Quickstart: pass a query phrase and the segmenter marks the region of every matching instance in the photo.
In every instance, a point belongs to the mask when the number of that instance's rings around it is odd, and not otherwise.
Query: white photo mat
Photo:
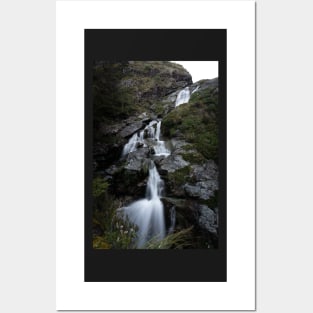
[[[57,244],[56,273],[57,277],[57,310],[255,310],[255,304],[255,5],[254,1],[57,1],[56,19],[57,29],[56,55],[57,143],[57,214],[56,218]],[[84,282],[84,29],[111,29],[125,29],[171,29],[227,29],[227,282],[179,282],[156,283],[129,282],[125,283],[113,282]]]

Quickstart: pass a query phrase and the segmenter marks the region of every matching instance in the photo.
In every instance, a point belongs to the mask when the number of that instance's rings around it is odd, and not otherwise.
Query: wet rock
[[[174,152],[175,151],[187,145],[189,145],[189,143],[184,140],[174,139],[171,140],[171,141],[173,148]]]
[[[207,200],[214,196],[214,192],[218,189],[217,182],[212,180],[209,180],[205,181],[198,182],[194,185],[186,184],[184,185],[184,189],[186,193],[189,197],[196,198],[198,198],[202,200]]]
[[[199,215],[198,210],[198,206],[191,201],[187,200],[183,198],[165,197],[161,199],[164,205],[165,215],[168,216],[170,215],[170,211],[174,206],[176,213],[176,225],[175,229],[178,230],[187,228],[193,226],[198,223],[198,217]],[[167,225],[171,224],[170,223],[168,219],[167,221]]]
[[[124,128],[123,130],[119,132],[119,135],[124,138],[129,137],[144,127],[144,123],[143,125],[142,121],[138,121],[140,122],[136,122],[132,123]]]
[[[194,180],[198,181],[217,180],[218,180],[218,167],[214,161],[212,160],[208,160],[205,164],[201,165],[192,165],[191,168],[191,176],[192,176]]]
[[[107,169],[106,170],[105,172],[110,175],[111,175],[111,176],[115,174],[119,169],[116,165],[113,165]]]
[[[149,148],[148,148],[144,147],[146,148],[141,148],[137,150],[130,153],[129,154],[127,160],[127,165],[126,163],[125,169],[129,170],[138,171],[144,170],[147,166],[148,168],[149,159],[148,161]]]
[[[144,112],[138,116],[139,119],[143,119],[148,117],[148,114],[145,112]]]
[[[181,155],[177,155],[173,154],[168,157],[160,161],[159,167],[160,165],[160,170],[164,173],[170,173],[174,172],[179,169],[183,168],[189,165],[190,163],[185,161],[182,157]]]
[[[199,205],[199,226],[213,234],[217,234],[218,224],[218,217],[216,213],[206,205]]]
[[[205,164],[201,165],[192,165],[191,168],[191,174],[190,172],[191,181],[187,183],[183,186],[186,193],[189,197],[194,198],[198,198],[202,200],[207,200],[214,196],[216,190],[218,190],[218,169],[216,163],[212,160],[208,160]]]

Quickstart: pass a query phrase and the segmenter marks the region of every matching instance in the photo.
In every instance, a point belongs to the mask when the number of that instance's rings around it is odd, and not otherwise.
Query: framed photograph
[[[85,34],[85,281],[226,281],[226,142],[226,30],[188,29],[118,29],[104,30],[86,29]],[[180,44],[187,38],[189,43],[183,50]],[[112,271],[106,272],[101,268],[105,263]],[[148,264],[154,267],[154,271],[148,270]],[[183,270],[192,266],[192,271]],[[129,266],[124,266],[126,258]]]
[[[174,1],[61,2],[57,2],[57,309],[102,310],[187,310],[242,310],[255,308],[255,191],[254,10],[254,2]],[[170,302],[172,296],[179,298],[179,303]]]

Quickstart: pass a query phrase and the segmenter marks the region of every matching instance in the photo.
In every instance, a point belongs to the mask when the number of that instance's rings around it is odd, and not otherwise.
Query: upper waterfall
[[[189,87],[187,87],[185,88],[179,92],[179,93],[176,99],[175,106],[176,107],[184,103],[188,103],[190,98],[190,92]]]

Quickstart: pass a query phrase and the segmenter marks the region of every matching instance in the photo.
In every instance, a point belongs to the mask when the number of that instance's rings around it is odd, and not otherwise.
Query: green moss
[[[214,89],[209,87],[201,91],[192,94],[189,103],[180,105],[180,106],[171,112],[163,119],[162,125],[163,135],[173,137],[178,130],[188,142],[192,143],[195,148],[207,159],[212,159],[218,162],[218,132],[217,117],[218,113],[217,108],[217,96],[214,92]]]
[[[168,179],[170,183],[176,185],[174,186],[178,186],[183,184],[188,180],[190,176],[190,172],[191,168],[190,166],[186,166],[186,167],[179,169],[174,172],[172,172],[168,173]]]
[[[154,105],[153,109],[156,115],[162,115],[164,112],[164,103],[160,102],[158,102]]]
[[[105,194],[107,190],[109,185],[107,181],[105,179],[98,177],[97,177],[93,179],[92,186],[92,193],[95,198],[99,197]]]
[[[202,154],[195,152],[190,152],[182,154],[183,159],[186,161],[190,162],[192,164],[201,164],[205,159]]]

